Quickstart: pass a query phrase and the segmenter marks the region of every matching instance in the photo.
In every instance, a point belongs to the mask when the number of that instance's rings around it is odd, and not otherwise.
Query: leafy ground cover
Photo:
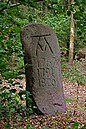
[[[86,63],[81,61],[74,63],[74,68],[70,67],[69,69],[66,61],[65,63],[65,59],[67,61],[68,57],[65,58],[66,54],[68,54],[69,46],[70,34],[69,29],[70,31],[70,25],[69,23],[71,22],[70,15],[73,10],[74,16],[74,25],[75,23],[74,32],[74,56],[77,56],[79,49],[84,48],[86,45],[86,40],[85,35],[86,31],[85,27],[86,11],[86,2],[82,0],[76,1],[75,0],[74,4],[69,5],[71,7],[69,12],[68,6],[68,4],[66,0],[64,2],[61,0],[55,0],[51,1],[51,0],[40,1],[37,0],[37,3],[32,0],[12,0],[1,0],[0,3],[0,24],[1,22],[0,29],[0,84],[0,129],[10,129],[8,128],[17,129],[50,129],[59,129],[64,128],[68,129],[70,128],[74,129],[81,128],[85,129],[86,127],[84,125],[86,122],[85,114],[86,106],[85,92],[86,90],[86,76],[83,75],[84,74],[86,75]],[[50,26],[55,30],[61,50],[62,56],[64,57],[60,60],[63,60],[62,64],[63,78],[64,91],[66,104],[67,108],[67,112],[63,114],[58,114],[51,116],[42,116],[35,114],[33,114],[33,112],[31,104],[31,99],[29,99],[30,93],[26,92],[25,89],[25,77],[21,78],[23,79],[18,79],[17,77],[20,73],[24,66],[22,48],[20,38],[20,31],[22,27],[31,22],[37,22],[49,25]],[[27,110],[25,106],[26,97],[27,95],[29,100],[28,101],[30,105],[29,110]],[[69,128],[66,126],[70,126]],[[12,79],[15,78],[17,79]]]
[[[86,115],[85,108],[86,110],[86,105],[85,94],[86,86],[85,82],[83,85],[83,83],[78,86],[78,93],[77,90],[77,83],[73,83],[64,78],[63,82],[64,88],[65,99],[67,108],[67,112],[65,113],[58,113],[54,115],[50,116],[45,116],[34,114],[26,116],[23,116],[23,119],[21,115],[17,115],[17,117],[15,112],[11,112],[10,122],[8,125],[8,121],[9,120],[5,119],[6,120],[0,119],[0,128],[3,129],[11,128],[16,129],[71,129],[76,129],[80,128],[85,129],[86,127],[85,122],[86,124]],[[16,79],[15,82],[16,83],[15,88],[17,91],[17,92],[22,88],[19,88],[16,82],[19,82],[20,80],[20,84],[24,86],[25,89],[25,78],[21,79],[23,80]],[[4,82],[3,80],[4,85],[7,85],[6,79]],[[1,87],[2,85],[2,84],[0,85]],[[12,88],[11,85],[10,88]],[[11,126],[13,125],[14,127]]]
[[[80,79],[79,73],[78,76],[73,72],[74,75],[70,74],[66,75],[69,76],[73,76],[71,77],[73,80],[73,81],[68,79],[67,77],[63,77],[63,83],[65,99],[67,109],[66,113],[56,113],[55,115],[49,116],[38,115],[34,113],[33,114],[32,107],[29,108],[29,111],[26,110],[25,105],[25,100],[23,95],[23,102],[20,98],[18,93],[23,89],[23,93],[21,94],[25,95],[26,94],[25,89],[25,76],[23,75],[20,77],[23,79],[14,79],[12,83],[12,80],[3,80],[1,84],[0,83],[0,87],[6,86],[5,89],[7,95],[2,98],[6,98],[9,100],[3,100],[4,102],[5,103],[3,108],[2,109],[6,108],[5,109],[0,115],[4,117],[1,117],[0,120],[0,129],[86,129],[86,90],[86,85],[84,76],[81,78],[84,78],[85,81],[79,82],[79,77]],[[8,87],[10,88],[6,91],[6,87]],[[14,91],[11,89],[16,89],[16,92]],[[4,92],[3,92],[0,94],[2,97],[2,93],[6,93]],[[15,108],[15,105],[17,105],[17,108]],[[8,91],[11,90],[9,94]],[[0,109],[1,107],[3,105],[0,105]],[[1,97],[0,100],[2,101]],[[30,99],[29,102],[31,102]],[[75,78],[73,78],[74,77],[75,75]],[[10,101],[10,106],[9,104]],[[75,81],[76,80],[78,81]]]

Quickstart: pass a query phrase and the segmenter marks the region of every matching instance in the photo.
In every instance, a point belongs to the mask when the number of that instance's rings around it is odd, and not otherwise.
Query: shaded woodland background
[[[66,82],[64,88],[66,97],[65,101],[67,102],[67,107],[70,107],[69,103],[73,102],[72,97],[69,92],[67,97],[67,91],[73,87],[71,87],[74,83],[73,91],[74,93],[76,89],[76,102],[78,103],[79,101],[79,93],[81,96],[82,92],[83,91],[79,89],[83,89],[84,93],[83,97],[84,111],[85,113],[86,107],[85,93],[86,87],[86,1],[84,0],[75,0],[77,1],[71,0],[1,0],[0,3],[0,87],[0,101],[1,99],[0,106],[0,120],[1,124],[1,128],[8,128],[15,127],[14,123],[10,123],[17,118],[21,124],[20,119],[24,118],[25,116],[25,123],[24,127],[19,126],[19,129],[25,128],[29,129],[33,128],[30,125],[30,119],[33,120],[33,118],[28,118],[28,121],[26,118],[28,115],[33,114],[33,108],[31,104],[30,94],[29,92],[25,90],[25,80],[21,83],[24,78],[24,67],[23,54],[22,47],[20,39],[20,34],[21,28],[25,25],[33,22],[37,22],[49,25],[50,26],[54,29],[57,35],[59,44],[60,45],[61,59],[61,63],[63,79],[63,83]],[[30,105],[29,109],[26,109],[25,105],[25,101],[27,98]],[[52,121],[53,118],[42,118],[44,117],[40,118],[42,122],[47,120]],[[71,113],[68,114],[69,113],[65,114],[69,116],[61,116],[66,119],[70,116],[70,114]],[[66,128],[67,124],[63,125],[63,123],[59,128]],[[83,127],[83,122],[86,129],[85,122],[82,118],[81,124]],[[79,123],[75,123],[74,127],[79,127]],[[57,129],[57,126],[49,126],[53,129]],[[74,110],[72,115],[76,114],[76,110]],[[35,119],[39,119],[39,117],[35,115]],[[49,127],[43,127],[43,129],[47,129]],[[56,116],[52,116],[55,117],[55,121],[57,120]],[[74,88],[76,84],[76,88],[75,90]],[[39,127],[35,127],[34,127],[38,129]],[[82,108],[83,106],[81,106],[81,110]],[[13,118],[11,117],[14,116]],[[62,119],[60,122],[61,123]],[[69,124],[70,126],[70,121]],[[71,128],[73,127],[68,127]]]

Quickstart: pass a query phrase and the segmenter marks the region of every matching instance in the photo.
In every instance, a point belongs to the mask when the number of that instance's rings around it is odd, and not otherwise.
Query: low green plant
[[[64,101],[67,103],[75,101],[71,98],[65,98]]]
[[[79,66],[81,62],[76,60],[75,59],[74,65],[70,67],[67,62],[65,64],[64,61],[65,58],[62,57],[62,61],[61,64],[63,77],[67,78],[68,79],[73,82],[77,82],[78,84],[82,83],[86,83],[86,77],[80,69],[79,67],[83,67],[81,63],[81,66]]]
[[[26,129],[36,129],[30,125],[28,125],[27,124]],[[42,126],[42,129],[50,129],[46,126]],[[18,129],[19,129],[19,128],[18,127]]]
[[[10,128],[12,120],[15,119],[22,119],[22,117],[26,117],[28,113],[29,114],[33,113],[32,106],[32,101],[30,97],[31,93],[30,95],[30,92],[27,91],[22,89],[23,90],[17,91],[16,92],[15,86],[12,90],[9,85],[8,87],[6,86],[2,86],[0,89],[0,118],[6,123],[4,124],[5,128]],[[27,109],[26,106],[26,98],[29,98],[28,101],[29,99],[28,103],[29,107]],[[17,83],[13,83],[10,79],[9,83],[10,82],[15,85]]]
[[[42,129],[50,129],[46,126],[43,126]]]
[[[30,125],[28,125],[27,124],[26,129],[33,129],[35,128]]]
[[[68,127],[68,126],[64,129],[86,129],[86,124],[83,124],[82,127],[79,127],[79,123],[78,122],[74,122],[72,125],[72,127]]]

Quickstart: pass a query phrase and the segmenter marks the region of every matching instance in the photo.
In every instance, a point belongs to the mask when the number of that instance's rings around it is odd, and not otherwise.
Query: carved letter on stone
[[[63,87],[62,84],[61,78],[60,59],[60,53],[58,44],[56,36],[53,30],[49,27],[45,25],[34,23],[30,24],[29,24],[24,27],[21,32],[21,39],[24,52],[25,69],[26,79],[26,90],[30,91],[31,92],[35,103],[38,108],[43,114],[48,115],[54,114],[57,112],[65,112],[66,108],[64,101]]]

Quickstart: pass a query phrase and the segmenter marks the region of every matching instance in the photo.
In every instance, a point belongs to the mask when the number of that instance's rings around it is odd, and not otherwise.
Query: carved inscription
[[[53,53],[52,49],[49,44],[46,38],[46,36],[42,37],[44,36],[41,37],[40,36],[37,44],[36,55],[35,59],[36,57],[38,68],[37,66],[37,71],[39,72],[37,72],[39,79],[39,83],[40,87],[46,87],[44,86],[49,87],[53,87],[51,86],[56,87],[57,87],[57,79],[58,73],[57,73],[58,71],[57,70],[58,60],[56,60],[55,55]],[[46,55],[47,51],[49,55],[47,57]],[[44,57],[39,56],[41,55],[44,55]],[[48,36],[50,36],[49,34]],[[52,57],[49,57],[50,56]]]
[[[23,48],[25,53],[25,64],[31,64],[32,62],[32,67],[25,68],[26,80],[26,89],[32,93],[32,98],[34,103],[43,114],[47,115],[54,114],[57,112],[65,112],[65,106],[64,99],[63,88],[61,79],[60,62],[60,56],[59,45],[58,45],[56,36],[53,30],[49,27],[45,25],[40,24],[36,23],[38,24],[33,23],[33,24],[26,25],[22,31],[21,32],[21,36]]]

